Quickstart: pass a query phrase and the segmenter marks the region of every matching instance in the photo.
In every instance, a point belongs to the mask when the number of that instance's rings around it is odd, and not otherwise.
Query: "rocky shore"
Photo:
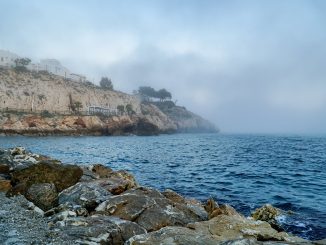
[[[131,174],[122,170],[114,171],[108,167],[98,164],[88,166],[66,165],[49,157],[31,153],[20,147],[0,151],[0,244],[126,244],[130,245],[145,244],[182,244],[186,245],[205,244],[241,245],[258,244],[326,244],[326,241],[308,241],[284,232],[277,222],[277,218],[283,211],[268,205],[263,206],[255,211],[251,217],[245,217],[227,204],[218,204],[214,199],[209,199],[204,203],[183,197],[172,190],[159,191],[148,187],[140,186]]]

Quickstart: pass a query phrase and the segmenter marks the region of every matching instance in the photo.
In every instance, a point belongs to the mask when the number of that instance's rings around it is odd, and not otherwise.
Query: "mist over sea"
[[[314,240],[325,238],[326,224],[326,136],[247,135],[217,134],[178,134],[147,137],[130,136],[118,137],[24,137],[20,136],[0,137],[0,147],[5,148],[17,146],[23,146],[33,152],[50,156],[59,159],[65,163],[74,163],[82,165],[97,163],[102,163],[114,169],[124,169],[133,173],[140,184],[157,188],[161,190],[168,188],[188,197],[195,198],[205,201],[211,196],[220,203],[224,202],[232,205],[243,214],[248,215],[257,207],[268,203],[285,210],[290,210],[295,213],[281,217],[281,221],[286,230],[302,237]]]

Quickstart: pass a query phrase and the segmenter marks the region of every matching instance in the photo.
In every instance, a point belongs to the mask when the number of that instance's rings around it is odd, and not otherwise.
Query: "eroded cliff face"
[[[132,134],[141,135],[154,135],[167,132],[158,127],[153,121],[149,120],[145,117],[137,115],[127,116],[129,115],[121,116],[104,117],[98,116],[88,116],[66,115],[68,116],[57,115],[53,117],[46,117],[38,115],[24,114],[25,115],[8,114],[0,116],[0,133],[5,134],[36,135],[42,136],[49,135],[128,135]]]
[[[94,85],[69,81],[55,75],[26,72],[24,73],[17,73],[12,70],[0,70],[0,133],[5,134],[44,135],[123,135],[127,134],[146,135],[154,135],[162,133],[189,132],[217,132],[215,126],[198,116],[188,111],[184,108],[173,105],[167,109],[159,104],[151,103],[142,104],[140,100],[135,96],[129,95],[121,92],[104,90]],[[116,109],[118,105],[126,105],[131,103],[134,113],[128,114],[111,116],[97,115],[87,115],[81,112],[86,112],[89,106],[98,106],[106,108]],[[72,101],[81,103],[80,113],[75,113],[69,112],[70,106]]]
[[[215,125],[199,116],[189,111],[184,107],[174,105],[174,103],[170,101],[165,102],[157,102],[150,105],[153,107],[155,107],[165,115],[174,126],[175,130],[178,132],[218,132],[219,130]]]
[[[90,106],[97,106],[116,109],[118,105],[123,105],[132,104],[135,112],[140,114],[140,102],[137,97],[116,91],[103,90],[99,87],[90,84],[70,81],[55,75],[30,72],[17,73],[12,70],[4,69],[0,70],[0,108],[9,108],[39,111],[46,110],[50,112],[68,112],[71,101],[81,103],[81,110],[86,110]]]

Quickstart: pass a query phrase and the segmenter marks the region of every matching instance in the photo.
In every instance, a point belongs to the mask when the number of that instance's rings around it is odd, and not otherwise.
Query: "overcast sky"
[[[217,124],[223,132],[246,133],[326,133],[326,1],[320,0],[259,0],[255,1],[163,0],[118,0],[114,1],[78,0],[35,1],[31,0],[0,0],[0,49],[6,49],[35,60],[43,58],[56,58],[73,71],[84,74],[92,81],[98,83],[101,76],[111,77],[115,88],[129,93],[140,85],[148,85],[158,89],[163,87],[172,92],[177,104],[182,105]]]

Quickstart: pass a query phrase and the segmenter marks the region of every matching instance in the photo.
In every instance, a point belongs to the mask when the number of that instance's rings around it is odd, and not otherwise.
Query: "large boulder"
[[[1,150],[0,153],[0,173],[6,173],[27,168],[41,161],[49,161],[52,163],[60,163],[60,161],[52,159],[48,157],[36,154],[34,154],[28,151],[23,147],[16,147],[6,150]]]
[[[43,210],[46,211],[58,205],[58,194],[55,185],[52,183],[37,183],[39,184],[34,184],[29,187],[25,195],[27,199]]]
[[[83,217],[73,217],[66,219],[64,225],[57,227],[60,229],[78,244],[118,244],[116,245],[122,244],[131,237],[140,234],[146,233],[146,230],[135,223],[130,221],[122,220],[116,217],[112,217],[100,215],[93,215],[95,216]]]
[[[185,198],[177,193],[170,189],[167,189],[161,193],[175,205],[183,205],[187,207],[188,208],[199,217],[200,217],[201,220],[206,220],[208,219],[208,215],[207,211],[205,211],[204,207],[201,202],[195,199],[189,199]]]
[[[114,195],[118,195],[125,191],[138,186],[138,185],[133,175],[124,170],[114,171],[110,168],[100,164],[95,164],[83,169],[83,174],[82,181],[88,182],[91,181],[96,181],[98,185],[104,188]]]
[[[134,183],[134,182],[124,178],[113,176],[112,177],[98,180],[96,181],[98,185],[104,188],[114,195],[118,195],[124,192],[125,191],[133,188],[136,187]]]
[[[43,183],[53,183],[58,191],[59,192],[77,183],[81,177],[83,173],[80,167],[72,165],[62,165],[45,162],[41,162],[23,169],[12,172],[12,180],[13,188],[9,194],[21,194],[25,195],[28,188],[34,184]]]
[[[205,210],[206,210],[208,214],[208,218],[211,219],[218,216],[219,215],[230,215],[243,216],[237,212],[234,208],[227,204],[218,205],[217,202],[213,201],[215,200],[211,198],[209,199],[208,199],[206,204],[205,206]]]
[[[189,223],[203,220],[203,217],[191,208],[184,204],[179,203],[175,203],[168,199],[158,191],[150,188],[139,187],[135,189],[129,190],[117,196],[112,196],[106,201],[100,204],[96,209],[97,212],[104,213],[108,215],[116,216],[122,219],[133,221],[137,223],[148,231],[153,231],[169,225],[183,226]]]
[[[59,204],[70,204],[74,206],[78,205],[83,208],[85,208],[89,211],[93,211],[100,203],[104,202],[107,198],[111,196],[112,194],[95,182],[78,182],[78,183],[62,191],[59,195]]]
[[[273,228],[279,231],[283,231],[282,227],[281,226],[277,220],[277,217],[282,214],[282,210],[278,209],[279,208],[274,207],[270,204],[266,204],[261,207],[256,209],[252,214],[253,219],[255,220],[259,220],[268,222]]]
[[[132,237],[125,243],[131,245],[153,245],[184,244],[186,245],[203,244],[243,245],[260,244],[310,244],[309,242],[303,239],[289,235],[284,232],[278,232],[271,227],[267,222],[251,220],[237,215],[227,215],[221,214],[211,220],[189,224],[185,227],[165,227],[157,231]]]

